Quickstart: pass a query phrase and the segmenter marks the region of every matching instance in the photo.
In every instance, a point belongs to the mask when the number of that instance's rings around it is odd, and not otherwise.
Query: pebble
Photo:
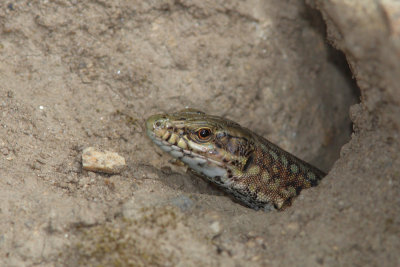
[[[210,229],[215,233],[213,234],[220,234],[221,230],[222,230],[219,221],[215,221],[213,222],[209,225]]]
[[[88,147],[83,150],[82,155],[82,166],[84,170],[96,172],[101,172],[111,174],[117,174],[121,172],[126,166],[125,158],[121,156],[117,153],[104,150],[100,150],[93,147]]]

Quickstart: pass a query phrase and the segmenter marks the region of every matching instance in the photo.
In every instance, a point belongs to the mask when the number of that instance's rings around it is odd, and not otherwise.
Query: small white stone
[[[115,174],[119,173],[124,169],[126,165],[125,158],[114,152],[100,150],[93,147],[88,147],[83,150],[82,157],[82,163],[83,169],[90,171],[97,172],[102,172],[111,174]]]
[[[219,234],[221,231],[221,227],[219,221],[215,221],[211,223],[209,227],[210,227],[210,228],[214,233],[215,234]]]

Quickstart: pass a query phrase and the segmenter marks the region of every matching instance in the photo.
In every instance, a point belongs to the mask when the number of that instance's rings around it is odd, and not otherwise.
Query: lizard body
[[[193,170],[221,188],[243,203],[251,208],[268,210],[275,209],[282,210],[291,205],[293,198],[297,196],[302,189],[314,186],[324,177],[325,173],[289,153],[260,136],[232,121],[221,117],[206,114],[200,111],[190,109],[186,109],[179,112],[168,114],[159,114],[149,117],[146,122],[147,133],[151,140],[163,150],[185,163]]]

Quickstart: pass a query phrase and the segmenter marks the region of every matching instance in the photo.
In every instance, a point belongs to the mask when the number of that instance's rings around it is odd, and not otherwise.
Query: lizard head
[[[208,115],[203,112],[192,109],[185,109],[176,113],[164,114],[157,114],[149,117],[146,122],[146,126],[147,134],[153,142],[157,144],[160,148],[188,165],[194,170],[210,178],[231,176],[232,169],[237,168],[243,168],[247,161],[249,155],[253,150],[251,132],[245,128],[234,122],[218,116]]]

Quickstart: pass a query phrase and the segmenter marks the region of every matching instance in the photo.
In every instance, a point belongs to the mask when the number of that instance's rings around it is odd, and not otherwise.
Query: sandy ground
[[[0,5],[0,265],[5,266],[354,266],[400,266],[400,159],[399,155],[400,97],[398,86],[400,82],[400,6],[396,1],[340,0],[275,1],[271,0],[222,1],[85,1],[9,1]],[[146,138],[143,127],[144,119],[153,113],[179,110],[187,106],[229,118],[238,122],[329,173],[318,187],[304,191],[291,207],[283,212],[254,211],[241,205],[202,180],[187,174],[184,167],[176,165]],[[115,151],[126,158],[127,167],[119,176],[83,171],[81,165],[82,150],[89,146]]]

